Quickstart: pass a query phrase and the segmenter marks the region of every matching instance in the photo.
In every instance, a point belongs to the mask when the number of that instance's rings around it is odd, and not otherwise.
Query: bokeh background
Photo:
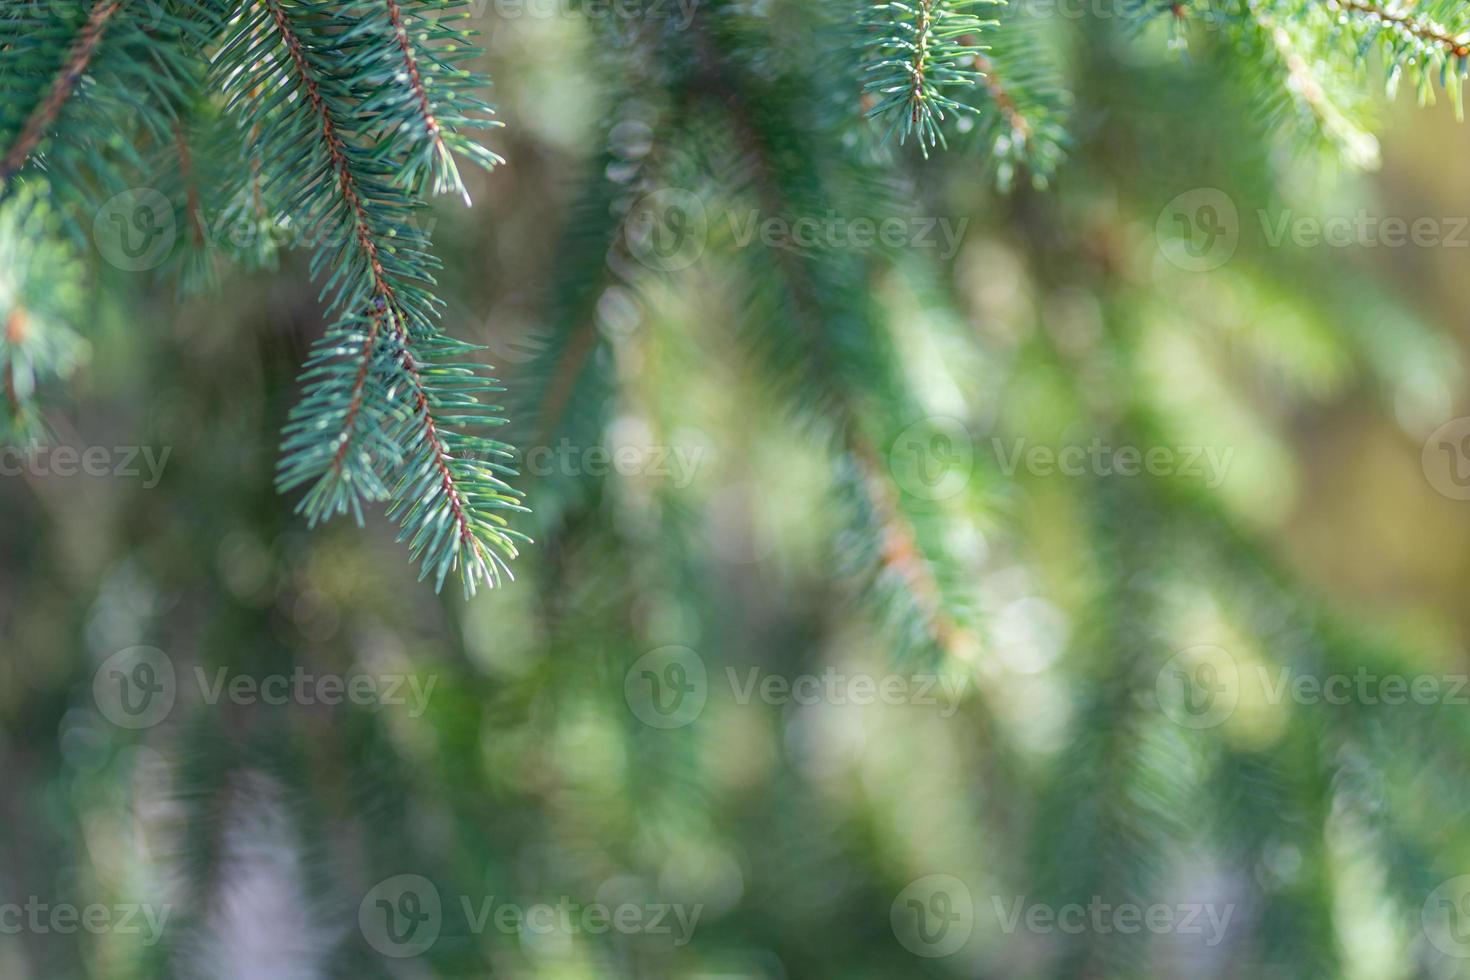
[[[309,530],[271,483],[298,367],[323,324],[303,262],[228,278],[201,296],[99,263],[84,365],[47,408],[58,446],[166,449],[161,477],[6,474],[0,486],[0,905],[105,906],[107,927],[66,931],[0,916],[0,974],[7,978],[628,977],[1450,977],[1470,974],[1467,910],[1470,713],[1455,679],[1466,673],[1470,506],[1463,498],[1465,383],[1470,129],[1406,92],[1380,102],[1381,168],[1365,174],[1278,139],[1231,73],[1231,51],[1204,34],[1185,53],[1094,6],[1051,33],[1073,95],[1068,156],[1046,190],[1018,178],[1008,193],[964,139],[928,160],[893,150],[906,213],[964,226],[956,248],[874,248],[869,280],[917,409],[875,459],[905,515],[942,539],[956,624],[938,647],[905,637],[882,594],[914,587],[898,562],[862,562],[905,542],[857,540],[842,497],[848,457],[795,416],[742,331],[748,256],[773,246],[737,241],[748,212],[684,162],[645,176],[660,106],[639,103],[637,59],[608,53],[619,25],[495,4],[477,14],[504,129],[493,136],[507,166],[474,178],[475,207],[433,211],[449,332],[482,345],[508,389],[509,439],[526,450],[529,546],[510,585],[469,602],[423,585],[383,516]],[[197,676],[369,676],[400,685],[408,704],[326,704],[321,697],[204,697]],[[705,230],[673,265],[615,222],[612,248],[587,230],[664,187],[704,208]],[[1431,679],[1434,703],[1402,705],[1271,695],[1280,673]],[[1164,451],[1160,475],[1006,465],[1017,448],[1087,445]],[[890,704],[784,697],[781,686],[809,676],[903,684]],[[173,676],[166,714],[129,728],[109,679]],[[1167,912],[1171,926],[1132,928],[1108,911],[1073,930],[1046,918],[1096,904]],[[1345,245],[1273,241],[1272,229],[1338,217],[1356,222]],[[1389,245],[1358,216],[1431,220],[1436,243]],[[578,911],[546,928],[535,906],[633,908],[630,928],[599,928]],[[488,906],[518,910],[520,924],[476,919]],[[150,936],[145,912],[167,910],[167,929]],[[750,13],[781,26],[785,3]],[[752,676],[777,693],[741,695]]]

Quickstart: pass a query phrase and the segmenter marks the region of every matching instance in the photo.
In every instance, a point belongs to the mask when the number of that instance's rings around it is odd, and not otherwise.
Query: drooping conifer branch
[[[1470,57],[1470,35],[1465,32],[1456,33],[1430,19],[1418,17],[1411,13],[1393,10],[1385,6],[1365,0],[1330,0],[1333,7],[1406,32],[1422,41],[1442,49],[1446,54],[1459,58]]]
[[[99,0],[77,36],[45,98],[32,112],[23,128],[0,162],[0,188],[19,171],[50,127],[77,86],[102,39],[105,28],[121,5],[121,0]]]
[[[816,263],[787,248],[769,249],[791,321],[774,324],[783,333],[793,332],[800,341],[793,380],[813,402],[805,407],[819,426],[830,429],[856,473],[858,499],[852,502],[854,517],[875,540],[873,579],[891,581],[918,619],[917,628],[934,647],[949,656],[968,657],[968,635],[945,609],[945,591],[892,484],[892,475],[881,463],[871,435],[875,423],[857,395],[855,375],[881,365],[883,341],[868,308],[846,306],[854,298],[817,273],[822,268],[851,261],[828,255]],[[745,79],[721,52],[717,39],[700,36],[696,40],[708,91],[717,94],[748,172],[750,185],[766,214],[790,214],[827,208],[831,203],[821,185],[803,187],[815,197],[802,208],[785,161],[771,141],[771,110],[757,111],[760,100],[747,93]]]
[[[286,146],[320,174],[291,209],[291,221],[316,232],[312,274],[325,277],[329,310],[340,315],[307,365],[305,398],[288,423],[279,483],[284,488],[311,485],[300,506],[313,522],[348,511],[361,520],[361,502],[387,499],[414,556],[423,558],[423,572],[441,583],[449,570],[459,568],[467,594],[479,583],[496,584],[516,553],[515,535],[495,511],[523,509],[502,479],[509,447],[460,430],[503,423],[476,400],[475,393],[498,390],[471,365],[442,362],[470,349],[443,336],[435,325],[427,238],[415,225],[416,198],[392,181],[402,158],[385,160],[375,147],[381,128],[393,129],[383,114],[385,91],[351,83],[352,63],[339,62],[338,26],[307,4],[299,9],[282,0],[259,0],[273,38],[263,39],[248,20],[223,50],[218,61],[262,160]],[[284,87],[299,94],[295,101],[283,104],[271,94]],[[398,58],[403,52],[394,39],[384,56]]]

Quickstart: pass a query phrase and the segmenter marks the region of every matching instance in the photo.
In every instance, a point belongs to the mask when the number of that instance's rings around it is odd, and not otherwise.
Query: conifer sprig
[[[1388,87],[1392,94],[1405,72],[1410,73],[1420,103],[1433,103],[1435,82],[1450,96],[1457,118],[1463,118],[1463,82],[1470,74],[1470,19],[1463,4],[1437,0],[1410,8],[1364,0],[1328,0],[1328,8],[1343,15],[1348,36],[1358,57],[1376,44],[1381,49],[1388,72]]]
[[[410,96],[393,104],[384,95],[382,72],[402,74],[403,40],[383,4],[351,5],[360,18],[343,18],[340,4],[263,0],[244,11],[215,61],[243,135],[259,158],[287,162],[258,188],[315,241],[310,266],[334,322],[308,362],[303,399],[287,423],[278,483],[285,490],[309,486],[298,508],[314,523],[345,512],[361,522],[363,502],[388,500],[413,556],[440,587],[450,570],[459,570],[467,594],[500,580],[523,537],[510,530],[501,510],[524,510],[505,479],[511,447],[473,433],[504,422],[477,396],[500,389],[464,357],[473,349],[440,333],[431,285],[436,264],[417,219],[422,204],[401,178],[410,147],[388,155],[378,149],[382,136],[400,129],[400,110],[424,111],[410,81],[399,78]],[[447,123],[430,115],[420,134],[442,140]],[[395,55],[385,69],[384,50]],[[257,192],[243,186],[237,197]]]
[[[472,136],[472,130],[500,126],[492,117],[492,108],[475,94],[487,82],[457,64],[479,52],[469,44],[471,33],[454,27],[460,15],[451,11],[462,2],[441,3],[437,16],[426,17],[398,0],[382,0],[382,8],[390,33],[376,32],[374,38],[391,37],[396,53],[381,58],[384,70],[374,94],[365,101],[361,111],[379,113],[386,137],[407,143],[399,179],[413,190],[427,186],[434,194],[455,193],[469,206],[471,200],[455,163],[456,153],[489,170],[504,161]]]
[[[1020,4],[1009,4],[1000,9],[997,26],[987,34],[988,48],[972,54],[979,81],[970,100],[976,108],[980,150],[994,171],[1000,189],[1009,190],[1019,172],[1027,172],[1033,185],[1044,188],[1061,162],[1069,139],[1066,129],[1071,97],[1061,80],[1062,74],[1058,60],[1045,44],[1041,29],[1045,22]]]
[[[872,77],[864,86],[864,92],[875,101],[865,114],[892,119],[884,139],[897,133],[902,144],[912,135],[925,155],[933,147],[947,144],[941,125],[948,114],[973,111],[972,107],[954,96],[955,90],[973,86],[981,75],[973,63],[981,33],[995,26],[996,21],[983,19],[975,12],[1003,0],[889,0],[871,5],[863,22],[870,36],[863,42],[868,54],[865,69]]]

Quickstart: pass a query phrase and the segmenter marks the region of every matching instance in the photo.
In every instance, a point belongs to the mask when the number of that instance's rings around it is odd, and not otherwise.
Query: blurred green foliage
[[[432,213],[451,333],[486,347],[508,387],[532,537],[513,583],[469,603],[425,589],[382,518],[309,532],[271,485],[281,430],[322,315],[301,263],[227,280],[196,296],[103,264],[67,406],[47,408],[56,446],[107,448],[108,475],[67,475],[56,453],[5,457],[0,520],[0,974],[7,978],[696,977],[1451,977],[1469,973],[1459,918],[1470,861],[1465,642],[1470,521],[1431,436],[1463,409],[1464,131],[1446,111],[1383,105],[1382,173],[1364,177],[1287,138],[1209,24],[1194,24],[1187,58],[1169,46],[1170,26],[1092,12],[1046,31],[1071,96],[1071,145],[1044,192],[956,145],[925,160],[862,128],[859,66],[824,71],[818,7],[774,2],[701,6],[694,20],[478,12],[503,118],[505,169],[464,175],[477,207]],[[1438,243],[1386,245],[1385,219],[1432,219]],[[808,248],[784,233],[831,212],[849,239]],[[904,218],[902,243],[853,247],[856,221]],[[172,671],[164,717],[130,716],[128,699]],[[1384,677],[1433,681],[1432,698],[1391,703]],[[51,910],[104,907],[103,928],[64,930]],[[1310,229],[1339,218],[1349,244],[1310,244]],[[1340,704],[1310,684],[1353,678]],[[353,676],[373,679],[361,704],[345,693]],[[621,928],[586,909],[629,910]]]

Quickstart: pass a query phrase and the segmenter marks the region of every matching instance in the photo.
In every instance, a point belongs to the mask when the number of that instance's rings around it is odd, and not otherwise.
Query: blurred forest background
[[[169,908],[166,930],[21,928],[0,916],[0,977],[402,978],[1449,977],[1470,975],[1470,936],[1460,926],[1470,865],[1470,706],[1273,697],[1257,678],[1350,674],[1452,680],[1468,671],[1470,514],[1430,437],[1470,408],[1464,375],[1470,129],[1403,92],[1379,106],[1382,169],[1359,174],[1278,140],[1208,31],[1181,53],[1160,25],[1141,36],[1107,4],[1048,25],[1049,50],[1071,89],[1071,144],[1046,189],[997,169],[960,133],[947,153],[890,146],[897,177],[836,215],[933,219],[934,241],[857,250],[907,400],[869,390],[885,441],[866,449],[812,422],[837,411],[781,343],[800,326],[750,285],[784,266],[823,268],[796,243],[743,240],[749,216],[791,218],[757,193],[724,198],[703,174],[737,166],[727,119],[645,93],[668,69],[638,45],[697,46],[677,4],[654,24],[493,3],[476,15],[503,128],[491,140],[508,165],[468,176],[476,207],[432,211],[450,333],[479,344],[505,384],[510,441],[523,450],[530,536],[513,583],[468,602],[423,584],[381,514],[310,531],[272,486],[281,429],[321,313],[303,264],[225,277],[215,292],[178,295],[168,280],[100,265],[82,366],[46,410],[59,446],[167,449],[161,477],[19,474],[0,481],[0,904]],[[205,677],[396,677],[407,704],[206,696]],[[1439,244],[1272,242],[1276,227],[1357,214],[1433,221]],[[1059,472],[1014,453],[1093,444],[1163,450],[1160,473]],[[770,168],[793,166],[823,87],[792,96],[745,56],[767,92],[749,125],[792,135]],[[803,4],[772,1],[739,9],[773,51],[824,58]],[[1107,913],[1077,930],[1010,915],[1016,906],[1164,906],[1175,926],[1128,928]],[[599,905],[644,916],[627,928],[475,918],[485,905]],[[128,728],[108,700],[113,667],[139,683],[173,671],[168,714]],[[782,695],[782,683],[832,675],[909,685],[880,704]],[[1234,671],[1229,712],[1172,692],[1176,668],[1208,686]],[[659,121],[684,111],[708,138],[662,146]],[[853,504],[877,472],[892,492]]]

